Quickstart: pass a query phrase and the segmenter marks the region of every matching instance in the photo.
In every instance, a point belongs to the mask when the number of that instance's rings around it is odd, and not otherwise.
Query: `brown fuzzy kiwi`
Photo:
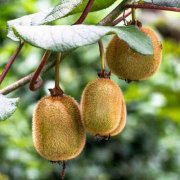
[[[76,101],[72,98],[68,96],[56,97],[46,96],[39,101],[35,108],[33,118],[33,139],[34,145],[37,151],[41,156],[50,161],[63,161],[71,159],[79,155],[83,148],[85,143],[85,130],[81,118],[79,107]]]
[[[106,52],[106,57],[107,63],[112,72],[113,73],[119,77],[119,78],[132,81],[143,80],[147,79],[148,78],[154,74],[158,69],[161,63],[162,48],[157,36],[154,31],[148,28],[143,27],[139,29],[147,35],[150,39],[152,43],[154,52],[154,55],[143,55],[139,53],[136,52],[129,47],[127,43],[120,39],[117,35],[113,37],[108,46]]]
[[[126,118],[127,116],[126,105],[123,97],[122,99],[122,106],[121,119],[118,125],[118,127],[116,127],[116,129],[111,132],[110,135],[111,136],[115,136],[120,133],[121,133],[124,128],[126,124]]]
[[[85,88],[83,92],[81,100],[82,118],[84,122],[86,130],[88,131],[94,135],[105,136],[109,136],[111,131],[115,130],[119,123],[121,117],[122,99],[122,93],[119,87],[112,80],[103,78],[99,78],[94,81],[90,82]]]

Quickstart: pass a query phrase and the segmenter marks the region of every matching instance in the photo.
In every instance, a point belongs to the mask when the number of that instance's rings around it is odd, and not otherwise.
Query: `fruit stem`
[[[40,64],[37,69],[33,75],[33,76],[30,82],[29,89],[32,91],[34,91],[40,88],[41,87],[43,82],[41,78],[39,77],[43,68],[45,65],[51,53],[51,51],[46,50],[43,56]]]
[[[61,53],[58,53],[56,59],[56,60],[55,64],[56,62],[55,67],[55,86],[56,88],[60,88],[59,85],[59,80],[60,82],[59,75],[60,61],[61,57]]]
[[[51,96],[54,97],[58,96],[62,97],[63,96],[63,92],[59,85],[59,73],[60,63],[61,57],[61,53],[57,53],[56,57],[55,66],[55,87],[53,89],[49,89]]]
[[[102,41],[103,40],[100,40],[98,41],[100,54],[101,60],[101,71],[104,71],[105,69],[105,54],[104,47]]]
[[[102,41],[103,40],[99,40],[98,42],[100,54],[101,60],[101,71],[99,72],[98,73],[99,78],[106,78],[110,79],[111,72],[106,72],[105,69],[105,54],[104,47]]]
[[[113,21],[111,25],[114,26],[115,26],[120,23],[120,22],[124,20],[125,22],[125,18],[126,18],[133,13],[132,12],[131,10],[130,12],[129,12],[125,14],[122,14],[124,15],[120,17]]]
[[[13,63],[19,54],[21,50],[24,45],[24,42],[20,42],[19,46],[18,47],[14,53],[10,58],[3,71],[0,76],[0,85],[4,79],[6,76],[6,75],[10,69]]]
[[[62,169],[61,176],[61,180],[64,180],[66,167],[66,161],[62,161]]]
[[[132,8],[132,22],[135,22],[136,20],[136,9],[134,8]]]
[[[74,24],[82,24],[85,19],[86,18],[88,14],[91,9],[94,2],[94,0],[89,0],[81,16],[80,17]]]

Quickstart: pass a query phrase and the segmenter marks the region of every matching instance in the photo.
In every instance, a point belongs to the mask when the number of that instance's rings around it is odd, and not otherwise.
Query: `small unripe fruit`
[[[68,96],[56,97],[46,96],[39,101],[35,108],[33,118],[33,139],[34,145],[37,151],[41,156],[50,161],[62,161],[71,159],[79,155],[83,148],[85,143],[85,130],[82,122],[79,108],[77,102],[72,98]]]
[[[117,128],[119,124],[121,118],[122,110],[122,93],[119,87],[112,80],[103,78],[99,78],[94,81],[90,82],[85,88],[81,99],[82,119],[83,119],[85,126],[86,130],[88,131],[94,135],[105,136],[109,136],[111,132]]]
[[[126,80],[135,81],[140,80],[144,80],[148,78],[154,74],[158,69],[161,63],[162,48],[157,36],[152,29],[142,27],[140,30],[147,35],[150,39],[152,43],[154,52],[154,55],[143,55],[135,51],[129,47],[127,43],[122,40],[117,36],[114,36],[110,42],[107,48],[106,53],[106,57],[107,63],[112,72],[120,78]]]
[[[120,133],[121,133],[124,128],[126,124],[126,119],[127,115],[126,106],[124,99],[122,101],[122,106],[121,119],[117,127],[114,131],[110,133],[110,136],[115,136]]]

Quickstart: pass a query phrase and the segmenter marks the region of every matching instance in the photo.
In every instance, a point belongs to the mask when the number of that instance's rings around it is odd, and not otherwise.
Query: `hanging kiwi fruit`
[[[97,135],[102,137],[106,137],[116,135],[124,128],[126,120],[126,109],[122,92],[117,84],[116,84],[111,80],[110,79],[110,74],[105,71],[105,58],[103,49],[102,42],[99,42],[101,55],[101,70],[98,74],[99,78],[89,83],[85,88],[82,95],[81,102],[82,117],[86,130],[92,134],[96,136]]]
[[[39,101],[35,108],[33,116],[33,137],[34,145],[37,151],[41,156],[50,161],[63,161],[71,159],[79,155],[83,148],[85,143],[85,131],[81,119],[79,107],[76,101],[72,97],[63,95],[62,97],[56,96],[58,97],[46,96]]]
[[[44,158],[52,162],[57,162],[61,161],[63,162],[74,158],[80,154],[84,147],[86,137],[85,133],[85,129],[82,122],[81,117],[79,106],[77,102],[71,97],[63,94],[63,92],[59,86],[59,67],[60,55],[58,53],[56,63],[56,73],[55,88],[51,89],[50,88],[51,96],[46,96],[41,99],[36,106],[34,110],[33,119],[32,132],[33,136],[33,140],[36,151]]]
[[[143,55],[131,49],[127,43],[121,39],[116,35],[114,36],[107,47],[106,52],[106,58],[107,64],[111,71],[121,79],[123,79],[127,81],[138,81],[147,79],[156,73],[160,66],[161,62],[162,51],[162,47],[160,42],[156,34],[152,29],[145,27],[141,27],[142,24],[138,21],[136,21],[134,16],[135,12],[133,14],[132,12],[133,20],[127,25],[135,25],[139,27],[140,31],[141,31],[147,35],[150,39],[153,47],[154,54],[152,55]]]

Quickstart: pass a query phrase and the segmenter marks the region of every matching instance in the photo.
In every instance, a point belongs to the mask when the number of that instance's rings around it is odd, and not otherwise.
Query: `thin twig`
[[[61,179],[62,180],[64,180],[66,167],[66,161],[63,161],[62,164]]]
[[[126,19],[124,18],[127,18],[130,14],[131,16],[132,11],[131,11],[126,14],[120,17],[113,21],[111,25],[114,26],[118,24],[122,21]]]
[[[88,1],[87,5],[84,10],[81,16],[80,17],[74,24],[82,24],[83,20],[84,21],[88,14],[91,9],[94,2],[94,0],[89,0],[89,3]]]
[[[113,20],[117,18],[123,11],[126,4],[132,0],[123,0],[118,6],[105,17],[99,24],[100,25],[106,25],[107,26],[112,24]]]
[[[127,3],[124,3],[129,1],[125,0],[120,4],[106,16],[103,20],[98,23],[98,25],[110,25],[113,21],[115,19],[123,12],[125,4]],[[4,95],[8,94],[17,89],[25,85],[30,82],[30,81],[32,77],[33,73],[30,74],[19,80],[13,83],[5,88],[1,90],[0,89],[0,94],[4,94]],[[55,64],[55,60],[50,61],[52,62],[47,63],[42,71],[41,77],[45,72],[46,72],[51,69],[54,65]],[[63,53],[62,56],[63,56],[62,58],[67,55],[67,53]]]
[[[0,84],[1,84],[5,77],[12,65],[19,54],[24,44],[24,42],[20,42],[20,43],[14,54],[12,55],[5,67],[3,71],[0,76]]]
[[[59,82],[60,80],[59,75],[60,61],[61,57],[61,53],[57,53],[56,61],[55,70],[55,87],[58,88],[59,88]]]
[[[160,6],[148,3],[143,3],[145,4],[128,4],[127,3],[126,8],[133,8],[138,9],[136,8],[145,9],[160,10],[170,11],[179,12],[180,12],[180,8],[172,7]]]
[[[37,69],[33,75],[32,79],[31,79],[29,87],[30,90],[34,91],[40,88],[43,82],[40,78],[39,75],[40,75],[42,70],[46,63],[51,53],[51,51],[46,50],[43,56],[40,64]]]
[[[34,74],[34,72],[24,77],[8,86],[1,90],[0,89],[0,94],[4,94],[4,95],[8,94],[17,89],[29,83],[32,78]],[[53,60],[47,64],[43,69],[41,75],[42,76],[54,66],[55,62],[55,60]]]

